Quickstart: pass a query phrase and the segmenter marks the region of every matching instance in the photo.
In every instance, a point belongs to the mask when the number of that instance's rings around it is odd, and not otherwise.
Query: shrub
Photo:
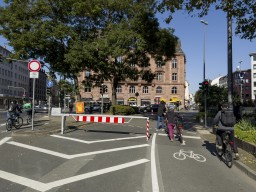
[[[135,110],[131,107],[130,106],[118,105],[113,105],[115,106],[111,106],[110,110],[112,114],[117,115],[126,115],[135,114]]]
[[[246,119],[242,119],[242,120],[238,122],[235,126],[235,133],[236,137],[240,139],[251,143],[256,144],[256,128],[254,127],[253,126],[250,121]]]

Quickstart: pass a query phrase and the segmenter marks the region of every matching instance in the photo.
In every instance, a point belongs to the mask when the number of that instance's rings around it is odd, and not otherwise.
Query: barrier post
[[[62,115],[61,129],[61,134],[64,134],[65,125],[66,117],[67,116]]]
[[[149,118],[147,118],[146,129],[146,141],[150,140],[149,139]]]

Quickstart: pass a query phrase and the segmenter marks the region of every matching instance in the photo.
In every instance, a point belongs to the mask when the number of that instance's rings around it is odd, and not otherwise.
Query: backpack
[[[233,127],[236,123],[236,119],[234,115],[233,111],[228,110],[224,110],[221,112],[221,116],[220,120],[223,126],[229,127]]]

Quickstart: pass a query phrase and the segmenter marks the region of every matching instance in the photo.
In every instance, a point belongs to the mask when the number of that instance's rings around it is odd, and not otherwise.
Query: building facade
[[[26,61],[11,59],[10,56],[11,52],[4,47],[0,46],[0,53],[1,57],[0,66],[0,109],[8,109],[10,102],[14,100],[18,101],[18,103],[22,104],[24,99],[32,99],[32,80],[30,77],[30,72],[28,69],[28,61]],[[39,79],[36,79],[35,97],[35,101],[44,100],[46,99],[46,76],[44,71],[40,69],[39,74]]]
[[[117,92],[117,104],[122,105],[142,106],[150,104],[159,103],[162,98],[168,103],[174,102],[179,103],[181,107],[185,107],[185,93],[186,85],[189,85],[185,83],[186,75],[186,60],[184,52],[182,51],[180,43],[178,43],[176,50],[175,56],[170,60],[166,61],[164,65],[160,63],[156,62],[154,58],[150,57],[150,69],[157,77],[150,83],[138,78],[138,81],[129,80],[129,79],[123,82],[119,82],[116,92]],[[100,88],[84,88],[79,90],[83,100],[101,101],[102,97],[100,93]],[[103,95],[103,100],[112,100],[112,90],[110,82],[104,82],[107,88],[106,91]],[[85,71],[80,74],[79,82],[82,82],[88,71]]]
[[[256,90],[256,53],[253,53],[249,54],[251,62],[251,99],[254,100],[255,100]]]

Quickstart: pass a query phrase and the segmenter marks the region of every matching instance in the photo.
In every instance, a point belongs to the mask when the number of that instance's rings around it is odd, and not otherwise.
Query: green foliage
[[[178,10],[185,10],[193,16],[197,15],[200,17],[207,15],[210,9],[210,8],[214,6],[216,10],[221,10],[231,15],[235,18],[236,26],[235,33],[240,35],[242,38],[251,40],[256,37],[256,25],[254,25],[255,21],[255,10],[256,8],[255,1],[247,0],[238,0],[234,1],[232,0],[228,1],[204,0],[175,0],[177,1],[169,0],[163,0],[159,2],[158,10],[161,12],[169,11],[171,13],[165,21],[170,22],[172,18],[172,14]]]
[[[135,114],[135,110],[131,107],[130,106],[118,105],[114,105],[110,107],[110,112],[115,115],[128,115]]]
[[[242,119],[242,120],[238,122],[235,126],[235,133],[236,137],[247,142],[253,143],[256,144],[256,128],[252,125],[250,121],[246,119]]]

